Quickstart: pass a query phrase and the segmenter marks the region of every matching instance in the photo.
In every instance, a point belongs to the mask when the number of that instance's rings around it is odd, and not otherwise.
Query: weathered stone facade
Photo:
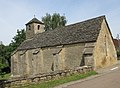
[[[12,54],[11,61],[11,69],[13,77],[29,77],[34,76],[41,73],[45,73],[62,70],[72,69],[77,67],[86,65],[89,66],[93,66],[95,70],[96,69],[106,67],[115,64],[117,61],[117,57],[115,48],[113,42],[111,33],[107,23],[105,19],[105,17],[99,17],[73,25],[67,26],[63,28],[64,30],[59,29],[47,32],[41,33],[37,35],[36,34],[38,33],[34,33],[35,37],[32,34],[32,39],[29,39],[30,37],[20,45],[16,51]],[[39,21],[34,21],[33,23],[37,25]],[[32,24],[30,20],[29,25]],[[35,29],[33,28],[33,30],[37,30]],[[63,36],[60,35],[64,34],[63,35]]]
[[[34,35],[40,33],[44,32],[45,31],[44,28],[44,24],[35,18],[34,18],[26,24],[26,39],[30,39],[33,38]]]
[[[112,37],[108,27],[104,19],[103,22],[101,26],[102,31],[101,29],[100,33],[98,37],[98,40],[97,40],[93,55],[94,55],[94,62],[96,70],[98,68],[104,67],[107,67],[117,62],[117,60],[116,49],[115,49]]]
[[[79,44],[67,45],[63,46],[49,47],[45,48],[31,49],[32,50],[17,51],[12,57],[14,58],[11,58],[12,63],[16,63],[12,65],[15,65],[11,67],[15,68],[14,69],[13,73],[11,73],[17,76],[24,76],[26,77],[34,75],[41,73],[45,73],[59,70],[71,69],[77,67],[79,67],[82,63],[82,57],[85,43],[81,43]],[[20,59],[17,59],[18,58]]]

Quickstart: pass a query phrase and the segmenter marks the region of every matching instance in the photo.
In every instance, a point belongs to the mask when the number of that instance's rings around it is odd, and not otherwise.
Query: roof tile
[[[60,45],[71,44],[76,43],[87,42],[91,42],[96,41],[99,34],[99,32],[101,28],[101,24],[103,20],[104,18],[105,20],[105,16],[101,16],[96,18],[91,19],[81,22],[70,25],[64,27],[56,28],[56,30],[48,31],[41,33],[37,34],[32,38],[34,39],[25,40],[18,48],[18,50],[29,49],[41,47],[45,47],[54,46]]]
[[[29,21],[26,25],[33,23],[35,23],[44,24],[36,18],[33,18],[33,19]]]

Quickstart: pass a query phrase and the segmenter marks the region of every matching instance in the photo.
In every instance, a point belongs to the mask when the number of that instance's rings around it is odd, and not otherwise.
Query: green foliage
[[[120,51],[117,51],[117,56],[120,57]]]
[[[9,63],[9,67],[10,65],[10,61],[11,55],[16,48],[26,39],[26,34],[24,29],[20,29],[22,30],[17,30],[17,34],[13,37],[13,39],[9,45],[10,46],[7,46],[6,50],[7,48],[6,57]]]
[[[15,50],[16,50],[16,49],[26,38],[26,33],[24,29],[20,29],[22,30],[17,30],[17,34],[13,37],[13,39],[7,48],[7,51],[9,52],[5,53],[9,56],[7,58],[10,60],[12,52]]]
[[[9,45],[9,50],[13,52],[26,38],[26,34],[24,29],[20,30],[17,30],[17,34],[13,37],[13,39]]]
[[[26,37],[25,32],[25,30],[23,29],[21,30],[17,30],[17,34],[16,34],[11,42],[8,46],[2,45],[0,45],[0,72],[1,74],[1,69],[8,66],[10,67],[10,62],[11,64],[10,60],[12,52],[24,41]]]
[[[6,46],[2,44],[1,46],[0,44],[0,72],[1,74],[1,69],[5,67],[7,65],[6,58],[5,58],[7,50],[6,51]]]
[[[48,82],[43,82],[38,84],[30,85],[23,88],[52,88],[61,84],[67,83],[73,81],[79,80],[87,77],[92,75],[96,75],[97,73],[94,71],[90,71],[92,72],[88,72],[84,74],[74,74],[71,76],[64,77],[59,79],[47,81]]]
[[[52,15],[51,15],[47,13],[46,12],[46,16],[42,17],[42,21],[44,22],[45,26],[45,31],[52,30],[54,30],[56,27],[65,26],[65,25],[67,22],[66,17],[65,16],[61,16],[59,13],[55,13]]]

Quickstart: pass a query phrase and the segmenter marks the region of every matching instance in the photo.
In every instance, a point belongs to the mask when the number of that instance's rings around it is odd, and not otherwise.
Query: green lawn
[[[98,74],[94,71],[90,71],[92,72],[89,72],[85,74],[75,74],[71,76],[66,77],[54,80],[49,81],[47,82],[43,82],[38,84],[28,85],[30,86],[20,87],[21,88],[52,88],[61,84],[67,83],[73,81],[79,80],[87,77],[93,75]]]

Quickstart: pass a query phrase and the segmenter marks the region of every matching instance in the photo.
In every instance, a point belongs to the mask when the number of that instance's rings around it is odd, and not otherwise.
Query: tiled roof
[[[36,18],[33,18],[33,19],[29,21],[26,25],[33,23],[35,23],[44,24]]]
[[[69,25],[64,27],[56,28],[55,30],[43,32],[43,33],[36,34],[32,39],[26,40],[18,47],[18,50],[29,49],[41,47],[47,47],[52,46],[63,45],[70,44],[79,43],[90,42],[94,42],[96,41],[98,36],[101,29],[101,24],[103,20],[104,18],[105,20],[105,16],[101,16],[96,18],[91,19],[81,22]]]

